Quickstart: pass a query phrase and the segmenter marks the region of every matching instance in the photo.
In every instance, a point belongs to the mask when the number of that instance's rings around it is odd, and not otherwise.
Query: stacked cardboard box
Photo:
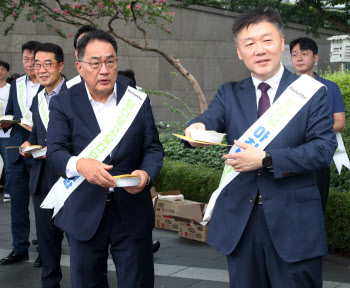
[[[155,220],[155,227],[175,231],[177,231],[180,237],[182,237],[194,240],[205,242],[207,237],[208,229],[208,225],[204,226],[200,225],[202,219],[206,208],[206,204],[183,199],[180,191],[176,190],[177,191],[172,191],[159,193],[157,197],[154,198]]]

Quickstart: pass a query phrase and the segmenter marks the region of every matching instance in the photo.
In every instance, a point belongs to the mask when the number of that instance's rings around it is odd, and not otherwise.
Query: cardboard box
[[[178,235],[181,237],[202,242],[206,242],[207,237],[208,233],[208,229],[209,225],[203,226],[201,224],[205,211],[207,204],[195,202],[191,204],[186,205],[179,208],[179,216],[174,216],[179,223],[179,228]]]
[[[193,201],[181,199],[177,200],[171,200],[161,199],[158,197],[156,197],[154,203],[154,207],[156,216],[159,215],[175,216],[179,216],[179,207],[185,206],[191,204],[198,203]],[[181,194],[182,193],[178,190],[174,191],[163,192],[158,195],[163,196],[171,196],[169,195],[180,196]]]
[[[203,226],[192,221],[188,222],[186,222],[182,220],[181,220],[177,222],[179,223],[179,229],[178,233],[179,237],[181,237],[185,238],[202,242],[206,242],[207,237],[208,233],[208,225],[204,226]]]
[[[170,216],[164,215],[156,215],[155,220],[155,227],[168,230],[179,232],[179,223],[177,220]]]

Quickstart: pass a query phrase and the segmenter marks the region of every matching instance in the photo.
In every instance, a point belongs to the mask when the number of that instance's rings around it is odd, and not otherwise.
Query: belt
[[[115,196],[114,192],[110,192],[108,193],[107,194],[107,201],[106,199],[107,202],[114,201],[115,200]]]
[[[262,198],[260,193],[258,192],[257,196],[255,200],[255,204],[262,204]]]

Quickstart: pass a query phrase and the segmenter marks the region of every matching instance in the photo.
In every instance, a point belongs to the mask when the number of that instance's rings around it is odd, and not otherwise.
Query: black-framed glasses
[[[34,64],[34,69],[36,70],[40,70],[42,66],[45,70],[49,70],[51,68],[52,64],[59,63],[57,62],[46,62],[43,64],[41,64],[37,62],[35,63]]]
[[[77,62],[82,62],[90,65],[91,68],[95,70],[100,69],[102,68],[102,64],[105,63],[106,67],[107,68],[109,69],[114,68],[118,60],[119,59],[109,59],[105,61],[98,61],[98,60],[90,62],[86,62],[81,60]]]

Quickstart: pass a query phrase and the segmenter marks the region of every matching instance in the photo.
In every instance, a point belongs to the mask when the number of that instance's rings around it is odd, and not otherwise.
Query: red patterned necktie
[[[261,96],[259,100],[258,107],[258,116],[259,118],[269,109],[270,105],[270,100],[268,95],[267,92],[270,87],[267,83],[262,82],[258,85],[258,89],[262,90],[261,91]]]

